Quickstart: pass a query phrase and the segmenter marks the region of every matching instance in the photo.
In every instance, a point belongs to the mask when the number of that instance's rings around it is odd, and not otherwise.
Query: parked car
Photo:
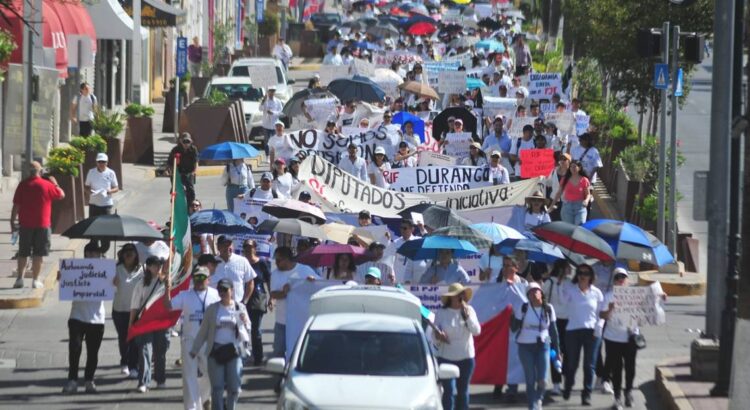
[[[272,58],[242,58],[235,61],[230,68],[230,77],[249,77],[248,66],[268,66],[270,70],[273,68],[276,72],[277,81],[276,88],[276,96],[282,103],[286,103],[291,97],[293,93],[291,85],[295,83],[294,79],[289,79],[286,71],[283,65],[279,60]]]
[[[459,377],[459,368],[449,364],[438,365],[421,325],[420,299],[401,289],[372,286],[335,286],[321,290],[311,297],[310,315],[288,361],[283,358],[271,358],[266,366],[269,371],[282,374],[282,384],[277,408],[287,410],[298,409],[441,409],[442,388],[439,381]]]
[[[252,132],[253,127],[259,130],[262,126],[262,114],[260,111],[260,102],[264,94],[263,90],[260,88],[253,87],[250,77],[215,77],[211,79],[204,92],[204,98],[208,98],[215,90],[223,93],[231,100],[241,100],[242,104],[246,127],[251,136]]]

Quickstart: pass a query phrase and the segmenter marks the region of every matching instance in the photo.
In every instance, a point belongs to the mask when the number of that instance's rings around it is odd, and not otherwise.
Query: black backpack
[[[256,188],[252,188],[249,192],[249,197],[252,198],[253,198],[256,191]],[[272,191],[272,196],[275,200],[276,199],[278,198],[278,194],[276,190],[272,188],[271,193]]]

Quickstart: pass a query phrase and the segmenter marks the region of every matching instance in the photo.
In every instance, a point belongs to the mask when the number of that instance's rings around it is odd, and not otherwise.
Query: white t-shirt
[[[587,175],[592,185],[596,182],[597,177],[596,173],[593,173],[594,169],[603,167],[603,163],[601,159],[599,151],[594,147],[587,149],[579,145],[571,148],[570,154],[573,160],[580,160]]]
[[[283,136],[274,135],[269,138],[268,145],[270,149],[274,152],[274,159],[282,158],[288,161],[290,159],[294,157],[294,149],[290,145],[286,143]]]
[[[245,257],[235,254],[231,254],[228,261],[222,262],[218,265],[214,274],[210,278],[210,286],[215,288],[220,280],[226,278],[233,282],[234,300],[241,304],[244,297],[245,289],[245,284],[255,279],[257,275],[248,261]]]
[[[144,243],[140,242],[135,243],[135,245],[140,263],[145,263],[146,259],[150,256],[155,256],[165,260],[168,259],[170,252],[169,246],[165,242],[160,240],[155,240],[150,246],[146,246]]]
[[[542,287],[547,303],[548,303],[554,306],[557,319],[568,319],[568,315],[567,304],[563,301],[562,290],[565,286],[570,284],[570,278],[564,278],[562,284],[558,284],[558,278],[549,278],[543,282]]]
[[[479,266],[482,272],[488,268],[491,268],[491,272],[487,283],[495,283],[500,275],[503,267],[503,256],[489,256],[489,253],[483,253],[479,261]]]
[[[407,241],[402,237],[398,237],[392,242],[390,250],[394,253],[394,269],[397,283],[403,283],[407,282],[412,283],[418,283],[422,275],[427,268],[427,261],[423,260],[414,260],[397,253],[397,249]],[[412,235],[408,241],[422,238],[416,235]]]
[[[391,168],[389,163],[385,162],[380,167],[376,166],[374,162],[370,162],[367,169],[369,175],[374,175],[375,179],[375,186],[386,189],[390,186],[385,180],[383,173],[383,171],[390,171]]]
[[[226,344],[233,344],[237,339],[237,328],[238,324],[237,311],[234,304],[227,306],[220,304],[217,310],[216,325],[216,333],[214,339],[214,346]]]
[[[318,274],[309,266],[298,263],[296,263],[293,269],[284,271],[276,269],[271,273],[271,280],[270,289],[272,292],[279,291],[292,279],[304,279],[310,276],[317,278],[320,278]],[[277,299],[275,306],[275,311],[276,323],[284,325],[286,324],[286,299]]]
[[[293,190],[295,185],[292,175],[289,173],[285,173],[277,177],[273,182],[273,188],[275,188],[278,194],[279,198],[290,199]]]
[[[356,273],[355,280],[357,283],[364,284],[367,271],[370,267],[375,267],[379,269],[381,273],[381,284],[391,286],[396,285],[389,278],[392,274],[395,278],[395,272],[392,266],[382,261],[386,258],[382,258],[380,261],[372,261],[366,262],[358,266]]]
[[[519,158],[514,167],[515,175],[520,176],[521,174],[520,155],[520,151],[527,149],[535,149],[534,139],[524,140],[520,137],[512,140],[510,154],[517,155]]]
[[[532,213],[527,211],[525,214],[524,224],[527,231],[529,231],[533,228],[537,226],[542,224],[551,222],[550,215],[546,212],[536,213]]]
[[[344,112],[340,115],[339,120],[337,125],[339,128],[345,126],[351,126],[355,124],[356,112],[357,111],[350,113]]]
[[[550,323],[554,325],[556,318],[553,305],[549,305],[549,313],[548,315],[543,306],[534,307],[528,302],[526,314],[523,313],[523,305],[514,310],[514,314],[516,318],[523,321],[522,326],[516,339],[517,343],[531,344],[537,342],[537,338],[541,337],[546,343],[551,341],[549,330]]]
[[[109,189],[117,188],[118,184],[116,175],[114,171],[108,168],[101,172],[96,168],[93,168],[88,171],[85,182],[85,185],[90,188],[91,194],[89,204],[99,206],[110,206],[115,205],[112,196],[108,192]]]
[[[603,338],[607,340],[617,342],[624,343],[628,342],[630,331],[625,327],[621,327],[610,321],[609,320],[604,328]],[[613,291],[608,291],[605,296],[601,307],[601,311],[605,311],[609,308],[609,304],[614,301]],[[617,305],[615,305],[613,309],[617,310]]]
[[[117,287],[113,301],[113,310],[119,312],[130,312],[132,297],[135,287],[141,282],[143,275],[143,269],[142,265],[137,266],[135,270],[131,272],[127,271],[123,264],[118,264],[116,268],[116,276],[118,279],[119,283]]]
[[[94,120],[94,101],[95,97],[91,94],[84,96],[80,94],[78,96],[74,97],[72,103],[77,104],[76,110],[77,112],[77,118],[79,122],[88,122]]]
[[[260,105],[260,109],[262,112],[262,128],[269,130],[275,130],[275,123],[279,118],[282,112],[283,108],[283,104],[278,99],[274,97],[273,99],[268,98]]]
[[[220,301],[220,297],[216,289],[208,287],[206,290],[198,291],[192,289],[183,291],[174,297],[171,302],[173,310],[181,310],[182,326],[182,339],[191,340],[197,336],[206,308],[212,304]]]
[[[343,171],[348,173],[364,181],[369,181],[367,174],[367,164],[365,160],[361,157],[357,157],[353,163],[348,155],[340,159],[339,168]]]
[[[105,309],[103,301],[73,301],[71,304],[70,318],[81,322],[93,324],[105,324]]]
[[[510,183],[509,174],[508,170],[502,165],[498,164],[498,166],[489,168],[490,178],[494,185],[501,185]]]
[[[257,187],[253,193],[254,194],[250,197],[254,199],[265,200],[270,200],[274,199],[273,194],[273,187],[267,191],[266,191],[259,187]],[[277,195],[281,195],[278,193],[277,191]]]
[[[233,185],[238,185],[244,187],[251,188],[255,187],[254,179],[252,175],[252,172],[246,164],[243,163],[238,166],[229,163],[225,168],[222,177],[223,181]]]
[[[468,306],[468,319],[464,320],[461,313],[461,309],[443,308],[437,310],[435,314],[434,325],[445,333],[450,343],[441,342],[433,337],[437,348],[436,356],[449,360],[455,361],[473,358],[475,355],[473,336],[479,335],[481,331],[481,327],[478,321],[475,311],[472,306]]]
[[[130,309],[138,311],[142,308],[146,309],[146,304],[149,298],[154,295],[159,291],[157,286],[160,286],[160,281],[153,276],[149,285],[145,285],[143,280],[136,286],[133,292]]]
[[[569,283],[563,289],[563,301],[567,304],[568,312],[568,324],[565,330],[588,329],[595,329],[599,321],[599,313],[602,308],[603,299],[603,294],[597,287],[592,285],[586,293],[582,292],[577,284]]]

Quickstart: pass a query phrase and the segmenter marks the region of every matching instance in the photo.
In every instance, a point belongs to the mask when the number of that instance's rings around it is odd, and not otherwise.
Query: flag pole
[[[168,264],[168,275],[171,275],[172,265],[174,258],[174,218],[175,208],[176,188],[176,184],[177,166],[179,163],[181,154],[177,153],[174,159],[172,169],[172,187],[170,196],[171,198],[170,214],[169,245],[170,250]]]

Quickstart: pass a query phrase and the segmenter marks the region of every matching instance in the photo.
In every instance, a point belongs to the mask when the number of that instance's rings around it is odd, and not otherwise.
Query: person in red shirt
[[[65,194],[52,176],[46,179],[41,177],[42,167],[39,162],[33,161],[31,165],[29,177],[19,183],[14,195],[10,221],[12,231],[16,231],[16,217],[18,217],[19,235],[19,248],[17,262],[18,277],[13,288],[20,288],[24,286],[23,277],[28,257],[32,256],[32,271],[33,277],[32,288],[43,288],[43,283],[38,278],[44,257],[49,255],[51,234],[51,209],[52,201],[64,198]]]

